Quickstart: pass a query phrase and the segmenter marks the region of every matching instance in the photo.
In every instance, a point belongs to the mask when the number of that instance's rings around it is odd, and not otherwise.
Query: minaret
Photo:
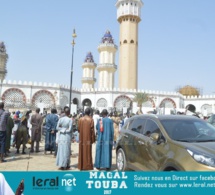
[[[99,55],[100,56],[99,63],[97,69],[99,73],[99,77],[98,88],[113,89],[114,87],[114,74],[117,69],[117,67],[115,64],[115,54],[117,50],[117,46],[114,43],[114,41],[110,32],[111,31],[106,31],[106,32],[102,39],[101,43],[98,47]]]
[[[138,78],[138,24],[141,20],[141,7],[143,6],[143,2],[140,0],[118,0],[116,4],[117,10],[117,19],[120,24],[120,38],[119,36],[120,41],[119,62],[119,88],[124,89],[136,89],[138,88],[137,84]]]
[[[4,44],[4,42],[0,42],[0,81],[3,81],[5,78],[7,72],[6,65],[8,57],[7,53],[6,52],[6,48]]]
[[[96,81],[95,77],[95,73],[96,63],[94,63],[94,61],[93,56],[91,52],[88,52],[88,53],[83,64],[82,65],[83,72],[82,83],[82,89],[89,89],[94,88],[94,85]]]

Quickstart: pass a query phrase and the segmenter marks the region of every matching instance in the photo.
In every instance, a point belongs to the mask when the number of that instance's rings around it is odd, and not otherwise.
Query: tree
[[[136,93],[133,99],[134,102],[137,102],[137,106],[139,107],[139,111],[138,112],[139,114],[143,114],[142,109],[142,104],[145,102],[147,102],[149,97],[148,98],[148,93],[147,95],[144,91],[144,93]]]

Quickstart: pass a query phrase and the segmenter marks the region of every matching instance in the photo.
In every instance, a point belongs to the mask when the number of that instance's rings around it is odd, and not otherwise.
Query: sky
[[[77,37],[75,41],[73,63],[73,87],[81,88],[82,69],[82,65],[88,52],[92,52],[95,63],[99,64],[99,54],[97,49],[105,32],[109,30],[113,37],[116,45],[119,46],[119,24],[117,20],[115,4],[117,0],[85,0],[81,1],[69,0],[6,0],[0,0],[0,41],[4,42],[9,56],[7,67],[8,73],[5,80],[10,80],[55,83],[69,86],[70,80],[70,73],[72,61],[72,37],[73,29],[76,29]],[[199,89],[202,95],[211,95],[215,93],[214,81],[215,71],[215,0],[143,0],[144,5],[142,8],[141,21],[139,25],[138,72],[138,88],[142,90],[167,91],[172,92],[186,85],[190,85]],[[115,87],[118,88],[118,71],[115,74]],[[119,49],[116,55],[116,65],[119,65]],[[98,88],[98,82],[94,86]]]

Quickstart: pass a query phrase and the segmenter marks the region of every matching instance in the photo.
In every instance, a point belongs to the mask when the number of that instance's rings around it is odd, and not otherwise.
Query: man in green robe
[[[27,141],[28,130],[27,129],[27,118],[24,114],[21,119],[21,123],[16,133],[16,146],[17,150],[16,153],[19,154],[19,151],[21,144],[23,145],[22,150],[22,154],[25,154],[25,150]]]

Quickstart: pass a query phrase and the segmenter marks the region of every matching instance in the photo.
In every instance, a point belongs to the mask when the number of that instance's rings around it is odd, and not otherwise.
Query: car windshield
[[[166,120],[161,120],[161,123],[166,131],[170,138],[177,141],[190,142],[208,142],[215,141],[215,127],[212,125],[202,120],[198,120],[192,119],[194,120],[178,119],[164,119]]]
[[[208,119],[207,122],[212,123],[210,124],[215,124],[215,115],[211,115]]]

